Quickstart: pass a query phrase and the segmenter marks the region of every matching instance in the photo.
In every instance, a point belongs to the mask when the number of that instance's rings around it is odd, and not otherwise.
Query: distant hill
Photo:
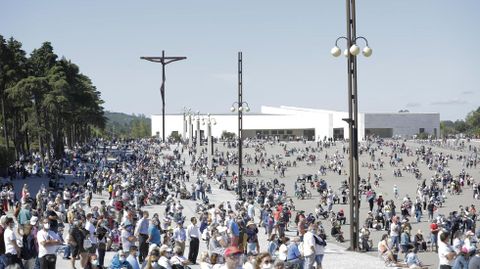
[[[105,116],[107,119],[106,133],[108,136],[112,136],[124,138],[136,138],[149,137],[151,134],[151,119],[142,114],[137,115],[133,114],[131,115],[124,113],[118,112],[114,112],[106,111]]]

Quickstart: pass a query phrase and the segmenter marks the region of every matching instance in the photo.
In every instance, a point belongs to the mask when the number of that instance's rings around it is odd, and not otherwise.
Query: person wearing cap
[[[222,269],[238,269],[242,268],[242,251],[235,246],[230,246],[225,250],[224,254],[225,260],[225,264],[224,264],[219,268]]]
[[[175,246],[179,246],[182,251],[182,255],[183,255],[185,247],[186,235],[186,231],[184,227],[183,226],[183,221],[177,221],[177,227],[174,229],[173,234],[173,238],[175,242]]]
[[[161,266],[166,269],[172,269],[171,263],[169,257],[168,257],[170,252],[173,251],[166,245],[162,245],[159,249],[159,255],[158,265]]]
[[[37,233],[38,249],[38,256],[40,265],[40,269],[55,269],[56,263],[56,251],[57,247],[63,243],[58,235],[58,234],[50,230],[50,224],[48,219],[44,219],[42,223],[44,228]]]

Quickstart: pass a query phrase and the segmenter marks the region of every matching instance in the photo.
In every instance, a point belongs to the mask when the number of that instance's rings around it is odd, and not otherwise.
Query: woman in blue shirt
[[[160,245],[161,237],[160,231],[158,227],[159,223],[157,219],[152,219],[152,220],[149,225],[148,230],[148,242],[151,244],[155,244],[158,246]]]

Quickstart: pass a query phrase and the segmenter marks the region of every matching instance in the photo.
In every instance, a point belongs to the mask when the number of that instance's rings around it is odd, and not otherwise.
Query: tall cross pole
[[[178,61],[187,59],[187,57],[172,56],[168,57],[165,56],[165,52],[166,51],[162,50],[162,56],[160,57],[140,57],[140,59],[145,60],[156,63],[161,63],[162,65],[162,83],[160,89],[161,96],[162,100],[162,140],[166,142],[165,129],[165,83],[166,79],[165,72],[165,66],[168,64]]]

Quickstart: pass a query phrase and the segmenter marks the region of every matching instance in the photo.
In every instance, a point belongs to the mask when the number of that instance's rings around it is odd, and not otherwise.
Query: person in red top
[[[277,207],[277,211],[282,212],[283,210],[283,204],[282,203],[278,203]]]
[[[432,251],[435,251],[435,253],[438,249],[438,237],[439,227],[435,218],[430,225],[431,239]],[[432,249],[435,247],[435,250]]]

